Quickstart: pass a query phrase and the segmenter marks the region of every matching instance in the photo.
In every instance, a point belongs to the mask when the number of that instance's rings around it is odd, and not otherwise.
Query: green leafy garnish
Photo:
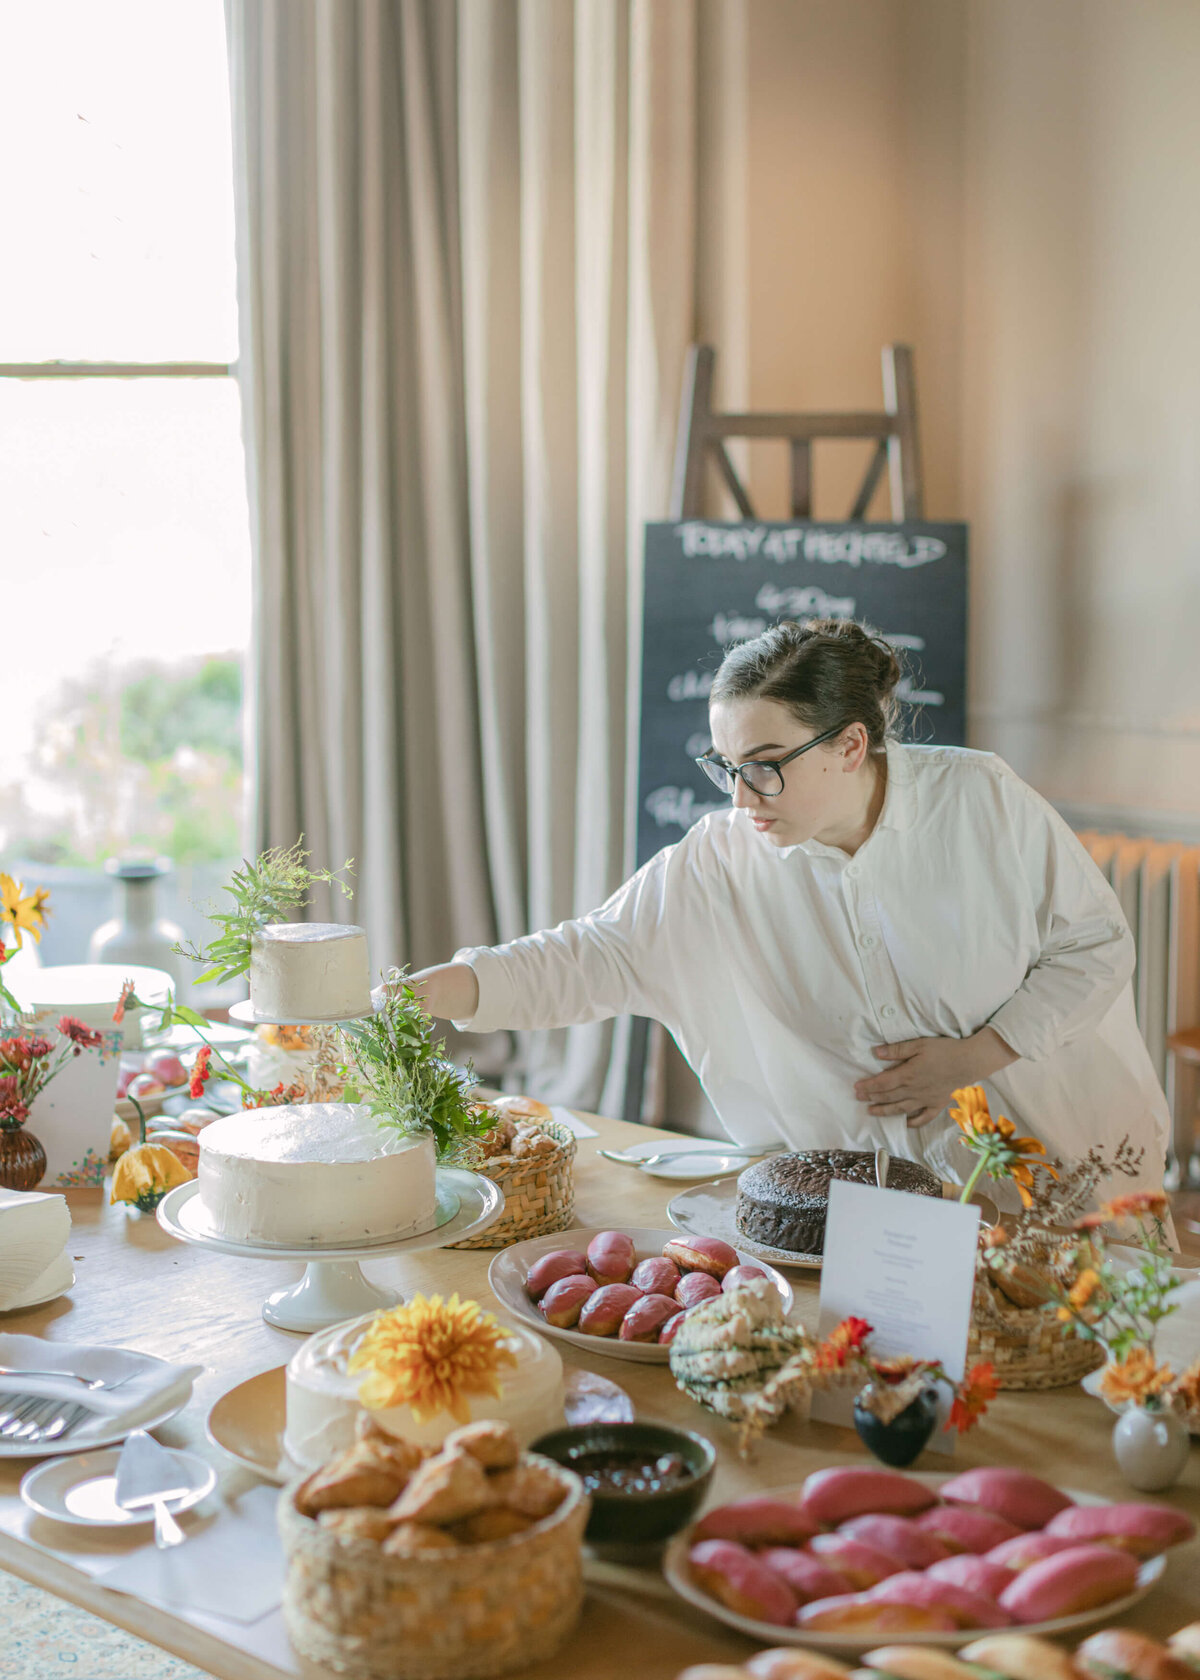
[[[303,836],[289,848],[269,848],[252,863],[243,859],[243,867],[234,871],[231,883],[223,889],[233,898],[233,909],[211,911],[209,919],[220,929],[218,936],[201,949],[191,942],[173,947],[176,953],[207,965],[195,983],[223,982],[246,972],[250,967],[252,937],[267,925],[288,920],[292,912],[308,906],[316,883],[335,885],[349,898],[353,889],[338,877],[344,872],[353,873],[353,860],[347,859],[339,872],[308,868],[309,852],[303,849]]]
[[[407,1134],[431,1130],[439,1159],[445,1159],[492,1128],[499,1116],[470,1101],[476,1077],[471,1063],[460,1069],[446,1056],[444,1040],[434,1038],[434,1023],[403,971],[393,970],[386,977],[383,1006],[371,1016],[344,1025],[340,1030],[346,1053],[346,1064],[340,1071],[347,1082],[344,1101],[365,1101],[382,1125],[394,1127]]]

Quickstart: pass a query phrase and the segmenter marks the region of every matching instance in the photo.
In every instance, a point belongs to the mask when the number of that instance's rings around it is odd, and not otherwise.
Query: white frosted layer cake
[[[366,931],[350,924],[282,923],[269,925],[252,936],[249,980],[251,1003],[256,1014],[264,1019],[287,1023],[345,1019],[370,1013],[372,1005]]]
[[[303,1246],[401,1238],[431,1230],[436,1220],[435,1151],[430,1133],[408,1135],[383,1128],[366,1104],[286,1104],[229,1116],[205,1127],[199,1137],[198,1194],[216,1230],[232,1240]]]
[[[366,1316],[312,1335],[295,1354],[287,1367],[285,1450],[294,1463],[307,1470],[320,1466],[353,1441],[357,1419],[364,1410],[357,1393],[368,1372],[348,1373],[347,1363],[375,1314]],[[500,1396],[468,1396],[469,1420],[494,1419],[510,1424],[524,1448],[541,1435],[564,1425],[563,1369],[560,1355],[546,1339],[521,1327],[505,1323],[502,1345],[516,1355],[517,1365],[500,1373]],[[423,1445],[436,1446],[462,1422],[445,1410],[418,1424],[407,1405],[370,1411],[370,1417],[384,1431]]]

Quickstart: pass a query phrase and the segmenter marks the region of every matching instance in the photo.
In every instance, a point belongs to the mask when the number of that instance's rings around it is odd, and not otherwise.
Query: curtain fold
[[[301,832],[320,859],[357,858],[356,918],[368,928],[373,965],[443,961],[457,945],[506,939],[598,905],[624,876],[631,819],[629,755],[643,520],[664,514],[683,357],[693,329],[696,20],[687,0],[226,0],[238,189],[243,389],[256,541],[255,743],[257,843],[286,845]],[[614,1099],[609,1026],[522,1037],[519,1076],[532,1091],[579,1105]]]

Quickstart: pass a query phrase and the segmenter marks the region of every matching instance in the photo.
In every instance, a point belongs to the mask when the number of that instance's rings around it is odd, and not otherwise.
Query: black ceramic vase
[[[857,1433],[872,1454],[891,1467],[902,1468],[911,1464],[919,1455],[929,1440],[936,1423],[938,1408],[938,1395],[936,1387],[931,1385],[923,1390],[915,1399],[889,1422],[884,1423],[856,1399],[854,1405],[854,1422]]]

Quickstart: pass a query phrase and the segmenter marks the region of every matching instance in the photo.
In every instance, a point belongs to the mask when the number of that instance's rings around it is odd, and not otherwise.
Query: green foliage
[[[393,1126],[406,1133],[431,1130],[439,1159],[447,1159],[470,1140],[488,1132],[498,1119],[494,1112],[474,1109],[469,1098],[476,1079],[472,1065],[460,1069],[446,1057],[444,1040],[434,1040],[432,1020],[402,970],[388,974],[383,1007],[371,1016],[345,1025],[341,1030],[346,1053],[346,1101],[365,1100],[382,1124]]]
[[[123,755],[149,764],[169,758],[182,749],[216,752],[239,764],[242,752],[242,677],[239,662],[229,659],[209,658],[196,670],[173,677],[161,672],[148,673],[127,683],[120,693],[119,742]]]
[[[202,949],[192,944],[174,947],[179,954],[208,965],[195,983],[222,982],[246,972],[250,965],[252,937],[267,924],[289,920],[291,912],[310,903],[313,885],[321,882],[339,887],[345,896],[352,896],[352,889],[338,877],[341,872],[353,872],[352,860],[347,859],[338,875],[326,869],[309,869],[302,837],[289,848],[269,848],[252,863],[243,859],[243,867],[234,871],[230,885],[223,889],[234,899],[232,909],[210,911],[210,918],[219,930],[218,936]]]

